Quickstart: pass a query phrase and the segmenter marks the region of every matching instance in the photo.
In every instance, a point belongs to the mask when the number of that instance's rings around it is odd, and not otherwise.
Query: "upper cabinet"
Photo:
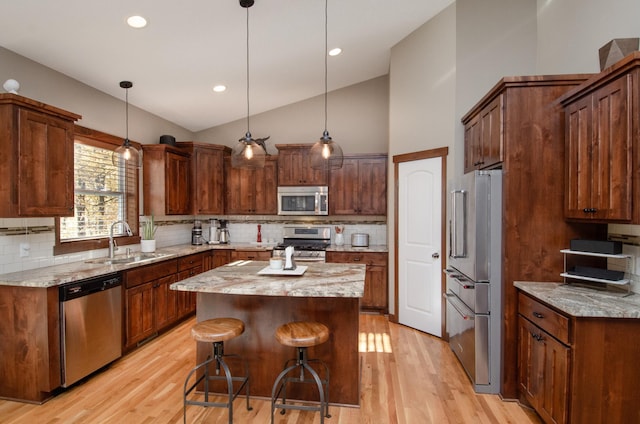
[[[0,199],[0,217],[33,217],[74,216],[74,168],[73,164],[74,134],[74,121],[81,119],[79,115],[13,94],[0,94],[0,141],[3,151],[0,157]]]
[[[640,53],[636,52],[602,73],[596,75],[560,99],[565,111],[565,139],[566,149],[565,172],[565,215],[566,219],[602,222],[620,222],[640,224],[640,204],[631,200],[640,196],[640,176],[637,163],[633,158],[634,149],[638,152],[639,120],[640,106],[639,101]]]
[[[387,198],[386,191],[387,169],[387,155],[358,155],[358,156],[345,156],[342,168],[330,171],[329,196],[330,215],[385,215]]]
[[[159,144],[155,145],[143,145],[143,175],[144,215],[187,215],[192,213],[191,202],[191,185],[190,154],[182,150],[168,145]]]
[[[228,147],[205,143],[189,142],[180,142],[177,143],[180,148],[190,153],[191,161],[191,190],[192,212],[195,215],[206,214],[213,214],[217,215],[224,214],[225,181],[224,162],[224,157],[229,155],[232,150]]]
[[[229,156],[225,160],[226,183],[225,206],[226,214],[256,214],[265,215],[277,213],[277,157],[267,155],[264,168],[258,169],[232,168]]]
[[[481,109],[468,114],[461,119],[464,125],[464,171],[465,173],[475,170],[492,168],[499,164],[503,161],[503,121],[504,95],[500,94],[485,105]]]
[[[328,175],[326,170],[315,170],[310,167],[309,154],[313,144],[286,144],[274,146],[279,150],[277,167],[278,169],[278,185],[283,186],[326,186],[328,181]]]

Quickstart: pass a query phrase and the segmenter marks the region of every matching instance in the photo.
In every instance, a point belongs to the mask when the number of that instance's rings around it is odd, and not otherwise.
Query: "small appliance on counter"
[[[353,233],[351,236],[351,243],[352,247],[368,247],[369,245],[369,234],[363,233]]]
[[[191,244],[194,245],[202,245],[204,240],[202,234],[202,230],[201,221],[196,219],[195,221],[194,219],[194,225],[192,229],[192,240]]]
[[[218,220],[216,219],[210,219],[209,236],[209,244],[216,244],[220,243],[220,225]]]
[[[227,227],[227,221],[225,220],[221,220],[219,221],[220,227],[220,232],[219,243],[224,244],[228,244],[230,241],[230,236],[229,231]]]

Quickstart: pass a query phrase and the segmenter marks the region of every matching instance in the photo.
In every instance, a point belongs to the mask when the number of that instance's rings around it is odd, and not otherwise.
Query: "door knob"
[[[440,253],[436,252],[432,254],[432,258],[434,259],[438,259],[439,258],[439,254]]]

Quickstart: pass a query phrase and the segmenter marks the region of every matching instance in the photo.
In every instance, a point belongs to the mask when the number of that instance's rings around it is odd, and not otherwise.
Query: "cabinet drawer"
[[[521,293],[519,295],[519,313],[524,317],[546,331],[551,335],[560,341],[568,345],[569,343],[569,318],[559,313],[535,300]]]
[[[183,257],[178,258],[178,270],[181,271],[197,267],[203,267],[203,259],[204,253],[199,253]]]
[[[381,252],[326,252],[326,262],[339,263],[356,263],[371,266],[376,265],[383,266],[387,266],[387,260],[388,254]]]
[[[231,261],[240,260],[262,260],[267,261],[272,257],[272,252],[267,250],[268,251],[262,250],[235,250],[231,252]]]
[[[133,269],[126,272],[126,287],[129,288],[137,286],[146,282],[154,280],[169,275],[174,274],[178,271],[177,260],[175,259],[165,261]]]

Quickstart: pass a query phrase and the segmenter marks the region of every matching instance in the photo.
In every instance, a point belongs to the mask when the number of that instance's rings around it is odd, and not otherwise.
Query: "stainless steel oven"
[[[289,246],[294,246],[294,259],[298,262],[325,262],[326,258],[326,248],[330,245],[331,227],[327,226],[285,226],[283,229],[283,242],[276,246],[273,250],[272,257],[280,256],[284,255],[284,249]]]
[[[297,186],[293,187],[287,186],[279,186],[277,191],[278,211],[278,215],[328,215],[328,186]]]
[[[450,250],[446,275],[446,325],[450,346],[460,361],[474,385],[475,392],[486,393],[499,393],[501,381],[501,330],[502,280],[501,276],[502,262],[501,242],[502,232],[502,172],[498,170],[473,172],[464,175],[456,182],[451,194],[449,233]]]

